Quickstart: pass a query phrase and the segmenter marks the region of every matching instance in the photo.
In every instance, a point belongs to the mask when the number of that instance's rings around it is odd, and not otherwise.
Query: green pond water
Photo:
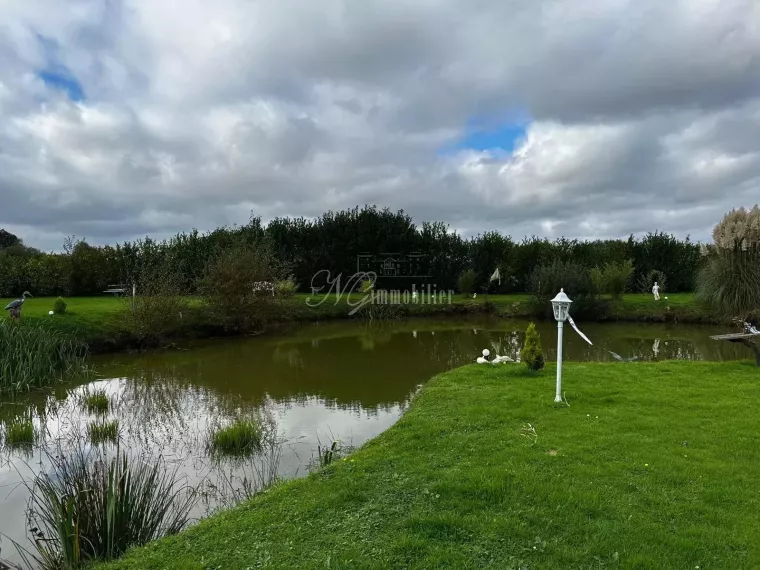
[[[88,388],[105,388],[114,405],[108,416],[121,422],[121,447],[160,455],[190,483],[204,492],[193,514],[197,519],[231,502],[229,489],[238,489],[256,466],[239,460],[212,460],[205,448],[209,429],[248,412],[265,409],[275,419],[281,441],[279,461],[261,458],[283,478],[305,475],[319,445],[340,440],[343,447],[358,446],[391,426],[402,414],[415,390],[434,374],[474,361],[483,349],[518,359],[527,321],[421,319],[377,325],[355,322],[338,322],[303,325],[261,337],[201,342],[178,350],[100,356],[91,360],[98,377]],[[1,402],[0,422],[22,414],[31,414],[42,437],[35,449],[21,451],[3,447],[0,453],[0,533],[28,546],[25,515],[28,494],[21,481],[50,466],[43,449],[63,445],[96,417],[82,410],[81,395],[87,386],[62,386],[48,391]],[[565,330],[564,356],[566,361],[613,360],[610,350],[625,358],[699,360],[748,359],[752,354],[744,347],[709,340],[709,335],[728,332],[722,328],[700,326],[578,323],[581,329],[595,344],[591,347],[567,326]],[[538,324],[548,361],[555,360],[556,323]],[[0,557],[18,560],[8,537],[0,541]],[[553,387],[548,387],[547,402],[553,397]]]

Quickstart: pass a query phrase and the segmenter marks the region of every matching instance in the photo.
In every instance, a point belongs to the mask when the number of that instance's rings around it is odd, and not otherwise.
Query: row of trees
[[[361,254],[420,253],[426,256],[428,282],[442,289],[458,289],[458,277],[467,270],[474,271],[473,290],[500,293],[529,291],[536,267],[569,262],[588,269],[631,263],[634,271],[629,283],[645,285],[653,272],[666,277],[669,292],[693,290],[701,259],[699,245],[664,233],[651,233],[639,239],[586,241],[562,239],[554,241],[533,237],[518,241],[497,232],[488,232],[467,240],[440,222],[425,222],[417,226],[405,212],[367,206],[338,212],[329,212],[316,219],[277,218],[265,226],[255,216],[244,226],[224,227],[204,234],[194,230],[160,242],[150,238],[111,246],[95,247],[83,240],[67,239],[63,253],[44,253],[25,246],[17,237],[0,230],[0,296],[16,295],[26,289],[37,295],[96,295],[112,283],[140,283],[157,267],[171,274],[182,290],[191,293],[199,292],[207,267],[224,252],[240,244],[266,243],[281,272],[285,270],[302,291],[308,291],[314,275],[323,270],[347,278],[357,271],[357,256]],[[489,282],[489,277],[497,267],[502,275],[501,285]]]

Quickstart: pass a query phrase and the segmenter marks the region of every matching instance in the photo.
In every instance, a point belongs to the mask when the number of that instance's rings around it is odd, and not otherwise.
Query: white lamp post
[[[556,393],[554,402],[562,402],[561,392],[562,366],[563,355],[562,351],[563,335],[563,323],[568,319],[570,304],[573,302],[568,298],[562,288],[555,298],[551,300],[554,316],[558,323],[557,358]]]

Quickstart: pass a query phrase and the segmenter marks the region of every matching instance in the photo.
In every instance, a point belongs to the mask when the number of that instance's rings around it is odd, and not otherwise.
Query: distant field
[[[116,314],[126,306],[129,299],[101,296],[96,297],[74,297],[65,299],[68,305],[66,315],[61,317],[56,314],[56,318],[73,318],[97,322]],[[658,302],[654,301],[650,294],[626,294],[619,303],[616,303],[617,307],[630,311],[653,310],[662,311],[669,307],[695,307],[693,293],[669,294]],[[489,295],[481,294],[474,298],[457,294],[452,296],[452,304],[482,304],[489,301],[499,306],[510,307],[514,305],[527,303],[530,299],[530,294],[519,293],[506,295]],[[22,314],[26,317],[42,317],[49,318],[48,312],[53,309],[56,297],[36,297],[27,299]],[[305,305],[309,299],[311,304],[316,305],[320,300],[322,305],[333,305],[337,302],[346,304],[349,295],[342,295],[339,300],[337,294],[319,295],[312,295],[305,293],[300,293],[295,296],[297,301]],[[13,298],[0,299],[0,306],[5,307]],[[354,301],[358,300],[358,294],[353,294],[350,298]],[[197,303],[201,302],[194,298]]]
[[[53,323],[57,327],[70,331],[90,341],[95,350],[113,350],[126,347],[125,342],[130,337],[123,316],[129,302],[128,298],[100,296],[67,298],[67,312],[63,315],[48,315],[54,306],[56,297],[36,297],[27,299],[22,312],[22,319]],[[692,323],[715,323],[721,320],[696,304],[692,293],[669,294],[656,303],[650,294],[628,294],[618,301],[612,301],[611,312],[605,319],[611,321],[673,322]],[[487,300],[496,307],[490,311],[503,318],[530,316],[530,294],[492,295],[481,294],[474,298],[457,294],[451,297],[452,304],[430,304],[428,297],[420,298],[420,302],[404,308],[403,316],[434,316],[458,318],[467,314],[482,313]],[[282,317],[286,320],[307,321],[344,319],[349,317],[350,308],[355,307],[360,298],[358,294],[338,296],[334,294],[318,296],[301,293],[296,295],[291,311]],[[184,329],[177,332],[177,340],[188,336],[195,338],[209,334],[205,327],[204,317],[200,315],[195,321],[188,321]],[[198,307],[202,301],[192,297],[191,305]],[[0,307],[4,307],[11,299],[0,299]],[[1,314],[0,318],[9,318]]]

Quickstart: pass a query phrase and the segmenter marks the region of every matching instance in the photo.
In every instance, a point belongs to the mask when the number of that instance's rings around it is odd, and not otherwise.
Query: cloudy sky
[[[252,210],[266,220],[276,216],[308,216],[367,203],[407,210],[417,221],[442,220],[466,235],[494,229],[516,236],[615,237],[657,229],[708,240],[711,227],[729,208],[760,202],[760,2],[753,0],[251,0],[0,0],[0,225],[42,249],[60,249],[64,236],[74,234],[96,244],[246,221]]]

